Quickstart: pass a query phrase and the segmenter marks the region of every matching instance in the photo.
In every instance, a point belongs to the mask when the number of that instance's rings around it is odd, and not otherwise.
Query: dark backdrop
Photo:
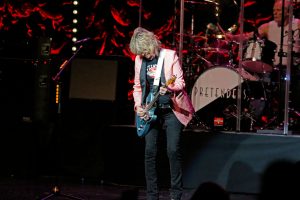
[[[46,0],[42,1],[32,0],[25,0],[11,1],[5,0],[0,2],[0,33],[1,37],[0,44],[0,55],[28,57],[31,51],[24,51],[24,49],[34,48],[31,44],[32,40],[42,36],[52,38],[52,54],[65,54],[69,53],[72,45],[72,33],[71,31],[74,26],[72,22],[74,16],[72,12],[74,8],[71,0],[54,1]],[[139,9],[140,1],[136,0],[126,1],[127,0],[117,1],[104,0],[84,1],[80,1],[77,7],[78,13],[77,35],[78,39],[89,37],[93,40],[85,46],[85,50],[87,54],[104,55],[121,55],[130,56],[128,49],[128,45],[133,29],[139,25]],[[176,33],[179,33],[180,0],[142,0],[142,6],[141,25],[154,31],[163,41],[168,46],[176,48],[175,43],[179,42],[176,37]],[[194,33],[205,32],[207,23],[219,21],[225,30],[238,21],[239,5],[239,1],[229,0],[215,1],[219,3],[219,18],[215,17],[216,9],[215,5],[198,0],[196,1],[185,1],[185,32],[190,32],[191,19],[191,15],[194,15],[195,24]],[[272,19],[272,7],[274,0],[245,0],[245,29],[250,31],[254,27]],[[299,7],[295,6],[295,14],[297,15]]]

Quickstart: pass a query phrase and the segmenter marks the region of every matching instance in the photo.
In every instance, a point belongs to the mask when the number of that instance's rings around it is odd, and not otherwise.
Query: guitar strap
[[[159,85],[162,69],[164,57],[165,57],[165,49],[161,49],[157,64],[157,68],[153,84],[154,87],[153,88],[154,90],[152,91],[157,91],[157,89]]]

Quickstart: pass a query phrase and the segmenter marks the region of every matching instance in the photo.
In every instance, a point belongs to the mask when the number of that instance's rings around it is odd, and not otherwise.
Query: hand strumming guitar
[[[148,111],[143,107],[142,106],[138,106],[136,109],[136,112],[138,116],[142,119],[147,120],[149,119]]]

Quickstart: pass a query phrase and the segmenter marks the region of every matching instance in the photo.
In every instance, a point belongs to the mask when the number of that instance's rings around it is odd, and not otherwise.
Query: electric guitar
[[[149,97],[150,101],[146,106],[144,109],[145,110],[147,117],[148,115],[147,119],[144,119],[136,115],[136,120],[137,134],[139,137],[143,137],[144,136],[148,133],[152,123],[157,119],[157,117],[154,113],[156,108],[155,109],[154,105],[160,95],[158,91],[154,96],[151,92],[149,95],[151,95],[146,98],[148,99]],[[176,76],[172,76],[167,82],[165,86],[166,87],[171,84],[175,82],[176,78]]]

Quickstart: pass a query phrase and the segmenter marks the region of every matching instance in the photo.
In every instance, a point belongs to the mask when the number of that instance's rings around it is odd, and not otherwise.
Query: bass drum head
[[[216,66],[206,70],[199,76],[194,85],[192,89],[191,96],[191,100],[199,120],[205,123],[208,127],[214,128],[214,119],[219,118],[226,119],[236,119],[236,106],[237,104],[238,86],[240,82],[242,84],[245,80],[234,68],[225,67],[221,66]],[[249,106],[247,94],[246,90],[242,86],[242,109]],[[232,130],[235,126],[235,122],[229,125],[229,120],[227,120],[223,126],[224,130]]]
[[[191,97],[192,103],[196,111],[200,110],[217,99],[222,98],[230,98],[228,97],[236,98],[236,94],[231,94],[233,89],[238,86],[239,80],[243,83],[243,78],[233,69],[227,67],[217,66],[208,69],[202,73],[196,81],[193,87]]]

